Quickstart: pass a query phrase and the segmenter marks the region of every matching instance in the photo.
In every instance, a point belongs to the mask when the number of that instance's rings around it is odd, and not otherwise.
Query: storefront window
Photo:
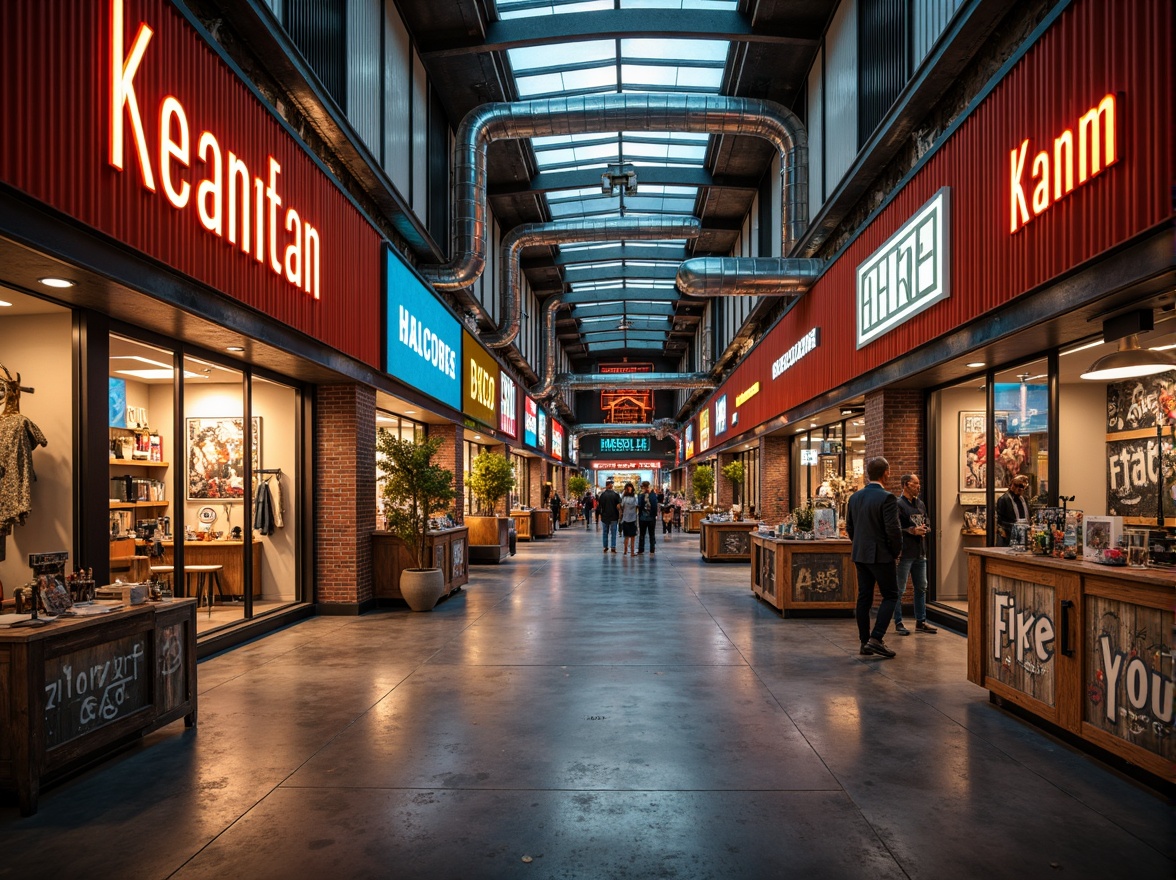
[[[402,416],[381,410],[376,411],[376,424],[377,432],[388,432],[402,440],[416,440],[425,438],[425,428],[424,424]],[[386,522],[384,508],[384,496],[383,491],[384,481],[381,475],[381,471],[377,467],[376,478],[377,529],[386,530]]]
[[[1001,495],[1017,475],[1027,475],[1031,479],[1028,495],[1031,507],[1045,506],[1049,500],[1049,450],[1048,435],[1049,415],[1047,363],[1044,359],[997,372],[994,387],[994,428],[992,462],[994,487]]]
[[[464,511],[465,515],[474,515],[478,513],[477,502],[473,495],[469,478],[472,471],[473,460],[479,455],[490,450],[490,447],[473,441],[463,441],[463,465],[465,478],[463,484],[465,488]]]
[[[735,460],[742,462],[744,467],[744,480],[737,493],[739,501],[743,506],[746,516],[751,516],[753,510],[760,510],[760,457],[758,447],[738,453],[735,457]]]
[[[849,418],[822,427],[799,431],[793,442],[793,507],[802,507],[814,500],[835,498],[835,482],[843,479],[848,482],[850,491],[864,485],[864,417]]]

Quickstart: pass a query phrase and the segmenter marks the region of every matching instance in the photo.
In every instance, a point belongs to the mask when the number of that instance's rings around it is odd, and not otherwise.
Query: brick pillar
[[[357,614],[374,603],[372,571],[371,536],[376,527],[375,390],[367,385],[321,385],[316,392],[315,419],[315,472],[316,486],[314,512],[316,555],[314,595],[320,611],[327,613]]]
[[[530,497],[527,501],[529,507],[537,508],[542,506],[543,486],[545,479],[545,462],[539,458],[529,458],[528,463],[530,474]]]
[[[430,438],[441,438],[442,443],[433,461],[454,474],[454,490],[456,494],[453,504],[461,519],[465,508],[464,467],[464,428],[459,425],[449,424],[445,425],[429,425],[427,431]]]
[[[735,454],[720,454],[717,458],[717,462],[715,466],[715,486],[717,505],[721,510],[728,510],[735,502],[734,498],[735,494],[734,484],[723,474],[721,469],[735,460]]]
[[[866,395],[865,403],[866,460],[879,456],[885,457],[890,462],[890,479],[885,488],[897,494],[901,491],[900,478],[904,473],[917,473],[924,479],[924,492],[929,493],[927,476],[924,472],[923,447],[926,431],[923,392],[918,389],[886,389]]]
[[[783,521],[792,509],[790,493],[790,438],[783,434],[762,436],[759,442],[761,483],[760,506],[757,512],[759,518],[773,525]]]

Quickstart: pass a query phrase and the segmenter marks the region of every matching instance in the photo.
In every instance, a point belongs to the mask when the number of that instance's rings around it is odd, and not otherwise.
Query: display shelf
[[[166,469],[170,466],[170,462],[127,459],[110,459],[109,463],[111,467],[135,467],[162,468]]]
[[[109,504],[110,509],[114,510],[119,509],[131,509],[148,508],[167,507],[170,502],[164,501],[123,502],[111,501]]]

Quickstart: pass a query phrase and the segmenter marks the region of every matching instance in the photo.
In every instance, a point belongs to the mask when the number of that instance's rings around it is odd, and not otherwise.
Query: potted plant
[[[497,516],[498,503],[515,487],[514,469],[506,455],[492,452],[483,452],[473,459],[468,480],[468,486],[482,515],[465,517],[470,530],[470,561],[498,563],[509,557],[511,518]]]
[[[568,478],[567,484],[568,490],[573,499],[581,499],[590,486],[589,481],[581,475],[575,474]]]
[[[453,473],[432,461],[442,443],[440,437],[405,441],[382,429],[377,436],[378,467],[382,476],[388,530],[402,541],[416,567],[401,571],[399,590],[413,611],[431,610],[444,591],[444,576],[442,571],[430,566],[428,535],[430,517],[447,506],[455,498]]]
[[[793,516],[796,527],[799,537],[811,539],[814,527],[814,512],[812,507],[808,506],[794,509]]]
[[[692,490],[696,502],[703,503],[708,502],[714,489],[715,478],[713,469],[709,466],[704,465],[696,468],[693,475],[692,484]]]
[[[738,506],[739,510],[738,517],[741,519],[742,507],[739,503],[740,501],[740,488],[745,476],[743,461],[735,460],[722,467],[722,474],[733,485],[735,502],[733,509]]]

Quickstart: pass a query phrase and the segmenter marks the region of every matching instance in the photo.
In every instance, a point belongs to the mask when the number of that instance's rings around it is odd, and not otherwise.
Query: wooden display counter
[[[713,522],[703,519],[700,523],[700,550],[703,560],[709,562],[719,561],[748,562],[751,557],[751,533],[758,529],[758,522],[745,521]]]
[[[219,541],[184,541],[185,566],[222,565],[222,570],[218,572],[221,589],[226,596],[244,599],[244,541],[223,540]],[[255,538],[252,543],[252,586],[254,599],[262,596],[261,567],[263,544],[261,540]],[[159,560],[152,560],[152,564],[174,565],[174,542],[163,541],[164,556]],[[178,596],[185,588],[184,579],[177,577],[174,585]],[[144,548],[148,542],[143,542]]]
[[[149,603],[95,616],[59,619],[40,627],[0,627],[0,786],[17,794],[22,815],[32,815],[37,809],[41,781],[56,778],[119,748],[129,740],[183,717],[188,728],[197,723],[195,599],[181,599],[165,603]]]
[[[1006,701],[1137,765],[1170,783],[1176,782],[1176,737],[1173,730],[1172,611],[1176,596],[1176,572],[1162,569],[1112,567],[1011,552],[1004,548],[968,548],[969,592],[968,679],[988,689],[994,702]]]
[[[807,540],[789,540],[752,532],[751,589],[759,597],[787,616],[789,611],[799,609],[828,610],[853,610],[856,604],[857,592],[856,569],[851,560],[852,542],[845,539]]]
[[[464,521],[469,531],[469,564],[497,564],[509,558],[509,532],[512,519],[508,517],[484,516],[467,516]]]
[[[511,510],[511,517],[515,520],[516,536],[516,540],[524,540],[531,541],[534,537],[532,527],[533,520],[532,515],[533,511],[527,510]]]
[[[372,533],[373,571],[374,592],[377,599],[404,600],[398,586],[402,569],[415,567],[416,563],[399,537],[387,531],[377,531]],[[442,570],[445,586],[442,598],[446,597],[468,582],[468,552],[469,530],[465,525],[451,529],[429,532],[427,536],[429,549],[434,567]]]
[[[684,531],[691,533],[696,533],[700,532],[701,526],[701,522],[705,516],[707,516],[709,511],[698,509],[685,509]]]
[[[532,521],[531,533],[533,538],[550,538],[554,535],[552,520],[552,514],[549,509],[539,508],[531,511]]]

